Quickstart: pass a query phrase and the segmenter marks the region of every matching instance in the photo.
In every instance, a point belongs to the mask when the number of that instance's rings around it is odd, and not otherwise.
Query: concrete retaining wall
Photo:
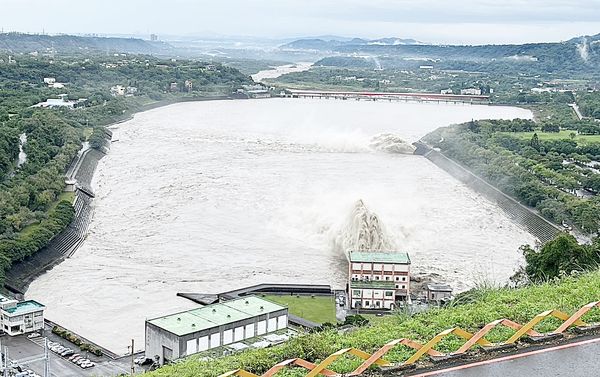
[[[471,188],[499,206],[509,217],[522,226],[542,242],[546,242],[553,239],[562,229],[544,218],[538,214],[532,209],[523,205],[513,198],[505,194],[481,178],[477,176],[461,165],[447,157],[443,154],[433,149],[423,142],[414,143],[416,149],[415,154],[423,156]]]

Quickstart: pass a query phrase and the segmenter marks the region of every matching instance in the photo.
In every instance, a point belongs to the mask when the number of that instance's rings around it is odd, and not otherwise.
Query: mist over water
[[[350,251],[392,251],[396,249],[395,244],[381,223],[377,215],[367,208],[362,200],[358,200],[348,218],[346,223],[340,230],[334,241],[335,249],[345,254]]]
[[[95,211],[88,238],[75,255],[33,282],[27,295],[47,305],[47,317],[115,351],[124,353],[132,337],[142,346],[145,319],[195,307],[193,303],[174,295],[178,292],[216,293],[262,282],[346,285],[347,261],[343,251],[352,248],[409,251],[413,272],[438,273],[458,291],[471,287],[480,278],[504,283],[521,261],[517,247],[535,239],[509,220],[499,209],[420,156],[407,155],[409,144],[437,127],[473,119],[531,117],[530,111],[508,107],[287,99],[260,100],[183,103],[142,113],[113,129],[116,140],[108,156],[101,161],[94,179]]]

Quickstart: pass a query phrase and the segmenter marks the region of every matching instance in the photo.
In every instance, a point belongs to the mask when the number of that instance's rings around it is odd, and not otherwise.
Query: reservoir
[[[352,245],[352,223],[359,200],[376,216],[389,246],[410,253],[414,273],[438,273],[459,292],[481,283],[504,284],[521,262],[520,245],[534,242],[534,237],[508,219],[500,209],[422,157],[399,153],[407,148],[402,141],[412,142],[439,127],[480,118],[532,118],[529,110],[496,106],[296,99],[255,100],[182,103],[147,111],[113,128],[115,140],[108,155],[101,160],[94,178],[94,215],[86,241],[76,254],[31,283],[27,297],[39,300],[47,306],[47,317],[114,351],[123,354],[134,337],[137,349],[143,349],[144,320],[197,306],[175,295],[179,292],[215,293],[258,283],[297,283],[330,284],[337,288],[345,287],[347,268],[344,249]]]

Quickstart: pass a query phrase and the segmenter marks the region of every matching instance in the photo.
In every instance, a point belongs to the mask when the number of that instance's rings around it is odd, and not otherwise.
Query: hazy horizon
[[[563,0],[509,0],[499,3],[488,0],[463,0],[459,6],[439,0],[424,0],[417,2],[405,0],[374,0],[367,2],[359,0],[302,1],[250,0],[230,0],[219,3],[185,0],[158,1],[150,4],[141,0],[120,1],[112,0],[83,4],[75,0],[54,0],[50,6],[40,0],[1,0],[4,17],[0,17],[0,27],[5,32],[65,34],[133,35],[147,38],[152,33],[164,37],[187,36],[237,38],[248,37],[274,39],[288,39],[324,35],[333,35],[374,39],[384,37],[412,38],[427,43],[456,44],[490,44],[564,41],[577,36],[600,34],[600,0],[567,1]]]

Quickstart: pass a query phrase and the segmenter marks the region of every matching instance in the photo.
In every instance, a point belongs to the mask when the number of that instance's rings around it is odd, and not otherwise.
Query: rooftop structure
[[[66,95],[60,95],[59,98],[51,98],[30,107],[49,108],[62,107],[73,108],[78,107],[84,104],[88,99],[68,100],[66,99]]]
[[[227,302],[208,305],[204,307],[148,320],[148,322],[160,327],[176,335],[184,335],[218,326],[222,326],[231,323],[250,318],[267,313],[286,309],[285,307],[263,299],[253,296],[249,296]]]
[[[408,253],[402,252],[372,252],[354,251],[349,252],[349,258],[351,262],[391,263],[410,264],[410,258]]]
[[[241,298],[152,319],[146,321],[146,356],[151,358],[158,356],[161,363],[210,349],[238,342],[271,332],[287,328],[287,308],[255,296],[247,296]]]
[[[452,289],[449,285],[445,284],[433,283],[428,283],[426,286],[426,291],[427,301],[432,301],[441,302],[449,300],[452,298]]]
[[[43,313],[45,306],[34,300],[29,300],[20,302],[16,300],[0,295],[0,323],[3,331],[11,336],[37,331],[43,329],[44,323]]]

